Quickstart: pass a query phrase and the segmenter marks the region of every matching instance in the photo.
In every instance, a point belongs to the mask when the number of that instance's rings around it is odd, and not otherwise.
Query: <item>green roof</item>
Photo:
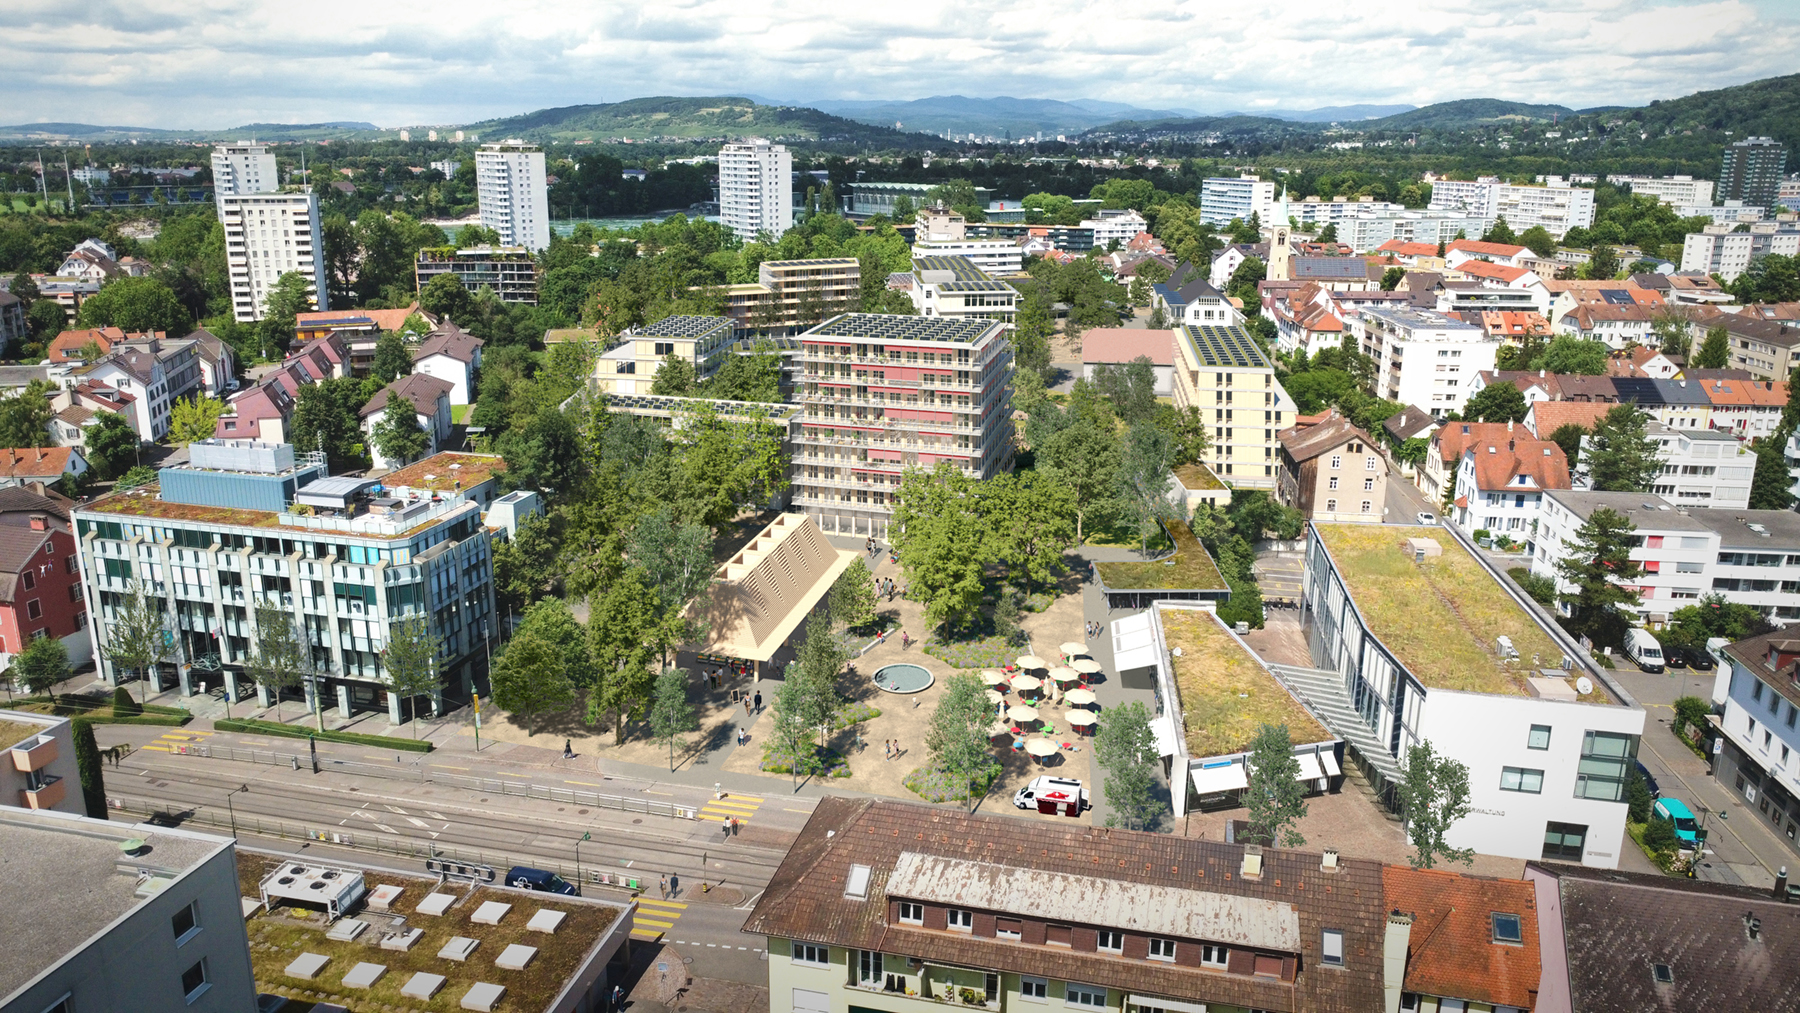
[[[1164,524],[1176,546],[1174,554],[1164,560],[1140,562],[1099,562],[1095,564],[1104,587],[1109,591],[1164,590],[1228,590],[1228,586],[1215,563],[1205,548],[1195,537],[1185,522],[1169,521]]]
[[[1193,350],[1197,361],[1208,367],[1273,368],[1260,347],[1244,327],[1233,325],[1190,325],[1182,326],[1180,332]]]
[[[1195,759],[1247,752],[1262,725],[1285,725],[1295,746],[1329,741],[1334,738],[1225,627],[1212,610],[1165,608],[1158,611],[1167,647],[1181,651],[1172,661],[1189,755]]]

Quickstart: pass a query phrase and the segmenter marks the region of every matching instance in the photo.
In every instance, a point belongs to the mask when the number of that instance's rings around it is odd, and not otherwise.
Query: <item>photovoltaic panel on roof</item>
[[[990,331],[1001,328],[1001,324],[990,320],[879,314],[851,313],[832,318],[800,336],[801,341],[817,339],[875,343],[921,341],[975,343]]]
[[[1635,305],[1635,299],[1626,291],[1619,289],[1609,289],[1600,291],[1601,298],[1607,303],[1614,305]]]
[[[645,336],[665,336],[691,338],[703,337],[723,328],[730,328],[732,324],[729,318],[709,316],[685,315],[676,315],[646,326],[636,333]]]
[[[1229,366],[1234,367],[1269,368],[1270,364],[1255,341],[1243,327],[1222,325],[1184,325],[1183,330],[1195,352],[1197,360],[1209,367]]]

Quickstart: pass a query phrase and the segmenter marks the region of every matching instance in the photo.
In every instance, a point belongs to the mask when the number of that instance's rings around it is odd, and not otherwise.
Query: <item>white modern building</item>
[[[1122,246],[1149,228],[1145,219],[1136,210],[1128,210],[1121,214],[1107,216],[1096,219],[1085,219],[1079,223],[1079,227],[1092,229],[1094,234],[1094,248],[1104,250],[1115,240]]]
[[[1746,270],[1754,259],[1769,254],[1800,255],[1800,217],[1783,213],[1776,222],[1759,222],[1750,225],[1747,231],[1737,232],[1733,223],[1715,222],[1704,227],[1701,233],[1690,233],[1684,238],[1681,271],[1696,271],[1719,276],[1724,282],[1731,282]]]
[[[1641,598],[1634,611],[1648,624],[1664,624],[1677,609],[1697,604],[1703,596],[1718,594],[1732,602],[1758,608],[1774,622],[1786,624],[1800,619],[1800,516],[1790,511],[1690,509],[1655,495],[1565,490],[1549,493],[1541,514],[1538,548],[1530,567],[1535,574],[1555,579],[1557,562],[1565,558],[1582,524],[1603,507],[1625,516],[1636,529],[1631,556],[1645,571],[1633,584]],[[1573,586],[1559,583],[1564,592]]]
[[[753,138],[741,143],[727,143],[719,151],[719,201],[721,222],[743,240],[750,241],[765,233],[770,237],[779,237],[792,225],[794,216],[791,154],[786,147],[760,138]]]
[[[328,310],[324,252],[321,238],[318,198],[306,187],[283,192],[278,181],[275,158],[264,145],[218,145],[213,152],[216,208],[225,233],[225,246],[234,317],[240,324],[261,320],[269,292],[283,274],[298,273],[308,280],[313,310]]]
[[[1800,850],[1800,731],[1796,730],[1800,691],[1795,682],[1796,662],[1800,662],[1800,644],[1785,629],[1728,645],[1723,649],[1730,666],[1719,674],[1728,680],[1723,713],[1716,721],[1724,742],[1714,756],[1714,778],[1732,787],[1744,803],[1739,812],[1763,823],[1792,850]]]
[[[1338,241],[1358,251],[1372,251],[1392,240],[1436,245],[1452,243],[1458,234],[1481,235],[1492,223],[1491,219],[1456,211],[1418,210],[1364,212],[1336,221]]]
[[[1300,226],[1319,226],[1338,223],[1365,215],[1380,214],[1397,214],[1407,210],[1403,204],[1376,200],[1372,197],[1349,198],[1341,196],[1328,200],[1315,195],[1288,204],[1288,213]]]
[[[995,320],[1004,323],[1008,331],[1012,329],[1020,299],[1019,292],[1007,283],[996,280],[962,256],[914,256],[912,281],[908,292],[920,316],[970,320]]]
[[[1447,843],[1492,855],[1568,861],[1614,869],[1627,846],[1625,789],[1645,721],[1644,710],[1624,703],[1576,644],[1517,589],[1442,527],[1315,525],[1308,529],[1302,607],[1314,668],[1271,667],[1358,756],[1377,791],[1385,795],[1398,781],[1411,747],[1424,742],[1469,770],[1471,813],[1448,830]],[[1457,606],[1481,607],[1485,625],[1477,631],[1457,619]]]
[[[1714,202],[1714,181],[1697,179],[1689,175],[1679,175],[1664,177],[1613,175],[1608,177],[1608,182],[1627,188],[1633,193],[1652,196],[1664,204],[1672,206],[1696,205],[1711,206]]]
[[[216,197],[266,193],[280,189],[276,158],[267,146],[252,142],[248,144],[223,144],[216,147],[212,154],[212,169]]]
[[[1348,317],[1345,324],[1363,353],[1376,359],[1376,388],[1380,397],[1423,408],[1436,417],[1461,410],[1471,392],[1471,384],[1477,372],[1493,369],[1501,340],[1487,335],[1483,328],[1444,313],[1408,307],[1370,307]]]
[[[1674,428],[1652,421],[1646,427],[1647,437],[1657,444],[1657,456],[1661,464],[1660,471],[1653,481],[1651,492],[1681,507],[1744,510],[1748,508],[1756,456],[1747,445],[1731,433],[1714,429]],[[1586,471],[1578,465],[1578,485],[1588,485]],[[1591,437],[1582,437],[1583,460]]]
[[[1258,179],[1255,175],[1245,174],[1236,178],[1222,177],[1204,179],[1201,186],[1201,221],[1218,226],[1225,226],[1235,219],[1248,222],[1253,215],[1258,215],[1266,226],[1276,198],[1276,183]]]
[[[1434,211],[1459,211],[1491,221],[1502,216],[1515,233],[1536,226],[1543,226],[1554,238],[1561,239],[1572,227],[1591,228],[1594,218],[1593,189],[1570,186],[1566,181],[1545,186],[1528,186],[1503,183],[1497,177],[1484,177],[1476,181],[1434,180],[1430,208]]]
[[[444,159],[446,160],[433,161],[429,163],[429,168],[438,171],[448,179],[453,177],[460,169],[462,163],[456,159]]]
[[[510,139],[502,142],[483,144],[475,154],[476,182],[481,225],[498,233],[501,246],[518,246],[537,252],[548,247],[551,236],[544,152],[536,145]]]
[[[993,276],[1014,275],[1022,271],[1024,249],[1017,242],[1003,239],[972,239],[968,237],[965,216],[941,205],[925,207],[917,213],[912,253],[915,258],[952,256],[963,257],[988,274]]]

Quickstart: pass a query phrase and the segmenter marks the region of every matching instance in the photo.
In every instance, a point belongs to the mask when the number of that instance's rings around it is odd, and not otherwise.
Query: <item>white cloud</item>
[[[946,94],[1108,99],[1156,108],[1243,109],[1492,97],[1569,105],[1632,104],[1789,72],[1800,29],[1782,0],[1518,0],[1502,6],[1476,0],[1443,0],[1423,8],[1310,0],[1221,3],[1216,0],[1147,0],[1129,5],[1073,0],[943,0],[845,5],[831,0],[678,0],[651,5],[585,0],[430,0],[280,4],[239,0],[117,0],[75,7],[46,0],[15,0],[0,10],[0,122],[58,120],[171,127],[220,127],[255,121],[369,120],[384,125],[466,122],[541,108],[663,94],[752,94],[783,99],[904,99]]]

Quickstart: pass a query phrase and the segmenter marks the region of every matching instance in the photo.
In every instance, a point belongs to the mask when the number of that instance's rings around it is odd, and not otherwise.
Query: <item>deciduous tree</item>
[[[1721,369],[1729,366],[1730,352],[1729,332],[1722,324],[1707,330],[1698,350],[1694,355],[1691,366],[1700,369]]]
[[[1095,759],[1106,772],[1104,790],[1107,803],[1112,812],[1107,821],[1108,827],[1121,823],[1132,829],[1149,829],[1164,810],[1155,795],[1156,784],[1155,769],[1158,757],[1148,710],[1141,701],[1133,701],[1123,706],[1109,709],[1094,742]]]
[[[589,623],[587,642],[596,672],[595,689],[589,694],[586,720],[591,726],[612,722],[617,744],[623,744],[629,720],[647,704],[653,687],[652,666],[660,651],[654,639],[662,618],[658,610],[659,598],[640,568],[627,568],[595,603]]]
[[[697,713],[688,697],[688,674],[685,669],[665,668],[657,678],[654,687],[654,698],[649,717],[650,729],[654,740],[668,744],[671,771],[675,770],[674,757],[675,746],[683,734],[698,729]]]
[[[895,498],[889,539],[907,574],[910,598],[924,602],[926,620],[931,626],[964,624],[975,616],[983,595],[984,568],[990,557],[985,520],[977,499],[974,480],[948,463],[940,463],[935,470],[907,469]]]
[[[30,638],[23,650],[16,655],[12,662],[10,676],[32,693],[48,692],[54,700],[54,686],[70,677],[70,668],[67,650],[59,638],[44,635]]]
[[[140,441],[139,436],[123,416],[114,412],[102,410],[96,412],[94,424],[85,428],[86,457],[97,476],[103,480],[116,477],[137,462]]]
[[[284,608],[259,604],[254,610],[256,630],[245,667],[248,675],[274,698],[277,721],[281,719],[281,694],[299,686],[310,667],[308,652],[294,623],[292,614]]]
[[[168,437],[172,443],[184,446],[191,443],[212,438],[215,434],[218,420],[225,412],[225,405],[222,400],[201,396],[189,398],[180,398],[173,403]]]
[[[391,468],[398,468],[423,457],[430,448],[430,438],[420,424],[417,413],[410,400],[390,391],[388,401],[372,433],[373,442]]]
[[[101,646],[101,654],[115,666],[115,676],[122,670],[135,672],[148,680],[148,671],[168,658],[172,639],[172,626],[162,597],[154,593],[146,581],[131,579],[121,597]],[[146,685],[144,699],[149,697]]]
[[[384,386],[401,377],[409,375],[413,372],[413,363],[404,339],[398,331],[388,331],[383,333],[377,342],[371,367],[371,374]]]
[[[389,692],[408,703],[414,737],[418,737],[416,698],[421,695],[434,694],[442,687],[436,666],[444,641],[435,633],[429,616],[423,613],[415,613],[391,622],[388,642],[382,653],[384,672]]]
[[[534,716],[566,707],[575,698],[575,687],[564,671],[564,656],[558,646],[547,643],[535,633],[524,632],[514,637],[494,660],[490,678],[495,704],[521,717],[528,733],[535,733]]]
[[[191,322],[188,311],[164,283],[152,277],[127,277],[115,278],[83,301],[79,311],[79,326],[86,328],[113,326],[129,332],[164,331],[171,335],[186,334]]]
[[[1290,734],[1286,725],[1274,726],[1264,724],[1255,734],[1247,761],[1247,785],[1243,792],[1250,828],[1245,838],[1246,842],[1293,847],[1304,845],[1305,839],[1296,828],[1307,812],[1304,789],[1299,780],[1299,765],[1293,754]]]
[[[972,811],[978,785],[984,789],[1001,767],[985,734],[993,719],[985,688],[974,673],[963,672],[949,678],[932,717],[926,739],[931,767],[953,783],[967,798]]]
[[[849,628],[865,627],[875,620],[877,602],[872,576],[860,555],[845,570],[834,583],[829,594],[829,609],[833,619]]]
[[[1407,835],[1415,851],[1409,860],[1414,868],[1434,868],[1439,858],[1471,866],[1475,849],[1450,847],[1445,840],[1448,830],[1470,813],[1468,768],[1464,764],[1450,757],[1434,753],[1428,740],[1409,748],[1403,779],[1397,789],[1406,822]]]

